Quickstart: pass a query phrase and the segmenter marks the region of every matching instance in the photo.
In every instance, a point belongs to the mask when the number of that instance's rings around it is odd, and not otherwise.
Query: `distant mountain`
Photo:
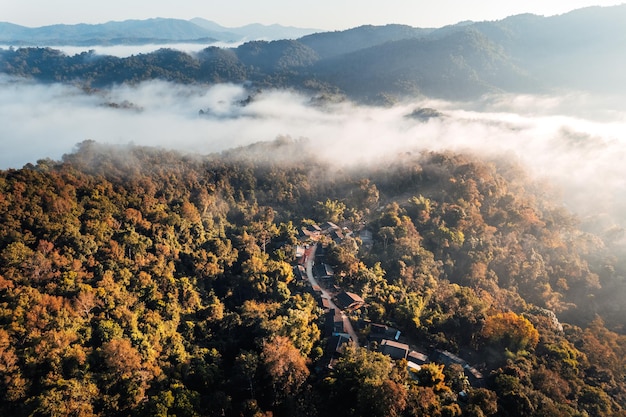
[[[195,18],[190,21],[177,19],[156,18],[143,20],[130,20],[97,24],[55,25],[31,28],[4,22],[0,22],[0,44],[5,44],[17,46],[84,45],[135,44],[158,43],[219,41],[226,42],[238,42],[246,40],[271,40],[296,38],[316,32],[316,29],[304,29],[274,25],[268,26],[257,24],[253,24],[237,28],[228,28],[201,18]]]
[[[222,32],[232,34],[240,39],[253,40],[267,40],[265,41],[288,39],[296,39],[314,33],[321,32],[317,29],[305,28],[300,28],[275,24],[271,25],[264,25],[256,23],[234,28],[226,27],[220,25],[214,22],[201,18],[194,18],[189,21],[201,27],[217,32]]]
[[[366,101],[391,99],[419,94],[437,97],[468,99],[490,92],[515,92],[534,93],[568,89],[596,92],[626,92],[626,32],[622,29],[626,18],[626,5],[588,8],[549,18],[526,14],[492,22],[465,22],[437,29],[423,29],[400,25],[364,26],[344,31],[310,34],[297,39],[247,42],[235,48],[209,48],[193,56],[162,51],[130,59],[96,59],[92,56],[66,57],[43,50],[0,51],[0,71],[47,81],[81,81],[89,85],[103,86],[109,83],[136,82],[156,78],[182,82],[249,82],[260,87],[284,87],[345,94],[354,99]],[[207,27],[196,26],[197,30],[224,36],[219,25],[205,20]],[[184,36],[177,30],[179,21],[162,22],[172,36]],[[0,35],[11,30],[19,32],[21,27],[1,26]]]
[[[188,21],[176,19],[155,18],[144,20],[128,20],[120,22],[111,22],[100,24],[52,25],[35,28],[29,28],[8,23],[0,23],[0,43],[18,46],[39,45],[43,46],[52,45],[92,45],[156,43],[206,41],[224,40],[221,33],[214,32],[196,25]]]

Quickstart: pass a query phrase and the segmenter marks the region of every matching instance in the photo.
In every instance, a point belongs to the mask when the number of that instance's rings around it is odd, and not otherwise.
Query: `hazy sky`
[[[187,19],[201,17],[229,27],[241,26],[250,23],[277,24],[330,30],[343,29],[368,24],[400,23],[421,27],[437,27],[465,20],[497,20],[508,16],[527,12],[546,16],[563,13],[578,8],[594,5],[608,6],[624,3],[624,0],[457,0],[359,0],[320,0],[304,2],[289,0],[218,0],[113,0],[101,1],[67,0],[0,0],[0,20],[31,27],[62,23],[68,24],[81,23],[101,23],[113,20],[140,19],[155,17],[165,17]]]

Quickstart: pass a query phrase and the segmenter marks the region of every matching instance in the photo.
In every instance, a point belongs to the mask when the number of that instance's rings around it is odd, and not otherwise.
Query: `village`
[[[366,301],[359,295],[345,290],[335,284],[333,267],[326,262],[326,249],[331,241],[339,245],[344,238],[354,236],[355,232],[345,227],[340,227],[330,221],[321,225],[313,224],[301,228],[299,232],[300,243],[296,249],[295,276],[302,281],[307,281],[311,286],[307,288],[313,295],[324,313],[323,336],[327,341],[323,363],[325,368],[332,369],[346,345],[350,343],[378,351],[394,360],[406,360],[409,374],[415,378],[422,365],[433,362],[447,366],[456,365],[460,366],[469,385],[475,387],[484,387],[484,376],[476,366],[472,366],[464,359],[448,351],[418,347],[415,341],[410,341],[403,335],[401,330],[386,324],[371,322],[365,319],[360,319],[354,322],[349,318],[360,310],[367,307]],[[357,233],[362,245],[370,247],[373,243],[373,233],[364,228]]]

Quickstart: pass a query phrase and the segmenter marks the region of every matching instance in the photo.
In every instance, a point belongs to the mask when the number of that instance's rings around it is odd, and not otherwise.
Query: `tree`
[[[497,412],[497,396],[495,392],[484,388],[474,388],[469,391],[468,398],[468,403],[472,406],[476,407],[481,411],[483,416],[491,416]]]
[[[58,380],[54,387],[41,394],[36,400],[38,404],[36,410],[37,415],[67,416],[90,417],[94,417],[99,414],[94,411],[94,406],[99,394],[97,387],[92,381],[88,380],[80,381],[76,379]]]
[[[103,344],[101,351],[104,363],[108,369],[107,373],[103,374],[105,385],[107,388],[107,407],[113,409],[133,409],[145,399],[145,393],[150,376],[144,369],[141,356],[128,339],[122,338],[115,338],[110,341]]]
[[[417,373],[417,377],[419,385],[432,388],[435,393],[439,394],[450,391],[450,388],[445,383],[444,364],[429,363],[422,366],[420,370]]]
[[[485,321],[481,334],[484,339],[489,343],[498,345],[512,352],[517,352],[521,350],[535,349],[539,340],[539,334],[531,322],[524,317],[511,312],[505,312],[489,316]]]
[[[330,407],[337,412],[352,416],[365,415],[377,416],[400,415],[407,405],[407,391],[403,381],[392,380],[392,363],[390,358],[378,352],[370,351],[364,348],[348,345],[335,365],[330,377],[325,381],[330,393]]]
[[[338,223],[343,220],[343,214],[346,209],[346,205],[342,202],[337,200],[332,200],[327,198],[325,201],[318,201],[316,205],[316,209],[318,220],[322,221],[326,220],[334,223]]]
[[[137,350],[133,347],[128,339],[122,338],[116,338],[103,344],[102,349],[103,358],[106,365],[113,371],[122,378],[129,378],[135,373],[142,369],[141,357]]]
[[[247,391],[250,398],[255,398],[255,393],[256,377],[259,364],[259,356],[256,352],[248,351],[243,351],[235,358],[235,362],[233,368],[233,373],[231,379],[234,383],[236,387],[241,387]]]
[[[607,393],[596,387],[584,386],[578,400],[584,410],[585,410],[592,416],[608,416],[612,414],[612,408],[611,401]]]
[[[389,379],[385,379],[379,384],[366,383],[359,391],[358,396],[358,411],[360,416],[383,417],[387,416],[392,417],[400,416],[406,407],[408,394],[405,385]]]
[[[292,395],[296,394],[309,375],[309,371],[306,365],[306,361],[299,351],[294,345],[290,339],[284,336],[275,336],[262,341],[262,347],[261,358],[272,383],[272,387],[276,402],[280,402]]]

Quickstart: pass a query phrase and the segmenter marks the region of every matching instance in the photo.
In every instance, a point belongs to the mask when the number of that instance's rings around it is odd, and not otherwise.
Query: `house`
[[[368,340],[373,341],[379,342],[384,339],[389,339],[393,340],[398,341],[401,334],[399,330],[382,324],[372,323],[368,326],[370,327],[370,331],[368,336]]]
[[[381,341],[380,347],[380,351],[384,354],[391,357],[393,359],[406,359],[409,351],[409,347],[407,344],[401,343],[391,340],[386,339]]]
[[[331,370],[336,363],[341,353],[344,351],[346,344],[351,343],[350,337],[346,334],[341,334],[337,335],[334,335],[328,338],[324,356],[320,361],[321,364],[324,364],[323,367]]]
[[[408,362],[407,365],[409,375],[413,380],[417,381],[419,380],[418,376],[418,372],[421,370],[421,366],[412,362]]]
[[[434,357],[436,362],[442,363],[446,366],[453,364],[458,364],[464,367],[467,365],[467,362],[461,358],[447,351],[437,350],[436,349]]]
[[[300,228],[299,233],[299,238],[302,239],[308,239],[306,238],[314,239],[318,239],[322,232],[322,230],[318,225],[314,224]]]
[[[407,359],[409,363],[413,363],[417,365],[421,365],[425,364],[429,362],[429,360],[428,356],[420,352],[414,351],[416,350],[412,350],[407,354]]]
[[[315,224],[312,224],[305,227],[305,228],[309,233],[319,235],[322,231],[322,230],[319,226]]]
[[[472,386],[479,386],[479,387],[484,385],[484,377],[480,371],[474,367],[470,366],[466,361],[459,357],[449,352],[437,350],[436,353],[436,361],[442,363],[447,366],[453,364],[457,364],[462,366],[465,374],[468,378],[469,381]]]
[[[339,230],[340,228],[335,223],[329,222],[324,222],[320,227],[322,231],[327,233],[328,232],[331,230]]]
[[[298,230],[298,239],[303,240],[305,240],[311,238],[311,232],[306,229],[307,228],[302,228]]]
[[[324,334],[328,336],[345,333],[343,316],[340,310],[334,309],[329,309],[325,315]]]
[[[315,272],[317,277],[323,280],[327,280],[332,279],[333,275],[334,277],[334,272],[331,266],[325,263],[315,264]]]
[[[324,297],[320,297],[319,299],[319,303],[320,307],[321,308],[326,312],[330,310],[331,308],[330,304],[330,300]]]
[[[340,243],[345,237],[343,233],[340,229],[332,229],[328,234],[329,238],[335,242],[336,243]]]
[[[351,340],[348,334],[340,334],[332,336],[328,339],[327,351],[332,353],[333,355],[341,353],[345,344],[349,343]]]
[[[342,309],[356,310],[361,307],[365,304],[364,300],[356,294],[349,292],[343,291],[336,296],[336,304]]]
[[[305,269],[304,266],[300,265],[298,265],[296,269],[296,275],[298,278],[302,280],[306,280],[308,277]]]
[[[297,245],[296,248],[295,252],[297,262],[299,263],[303,263],[305,258],[306,250],[306,248],[305,247],[301,245]]]
[[[472,386],[476,387],[480,387],[484,386],[485,382],[483,374],[479,370],[474,367],[467,365],[463,367],[465,375],[468,377],[468,380]]]

